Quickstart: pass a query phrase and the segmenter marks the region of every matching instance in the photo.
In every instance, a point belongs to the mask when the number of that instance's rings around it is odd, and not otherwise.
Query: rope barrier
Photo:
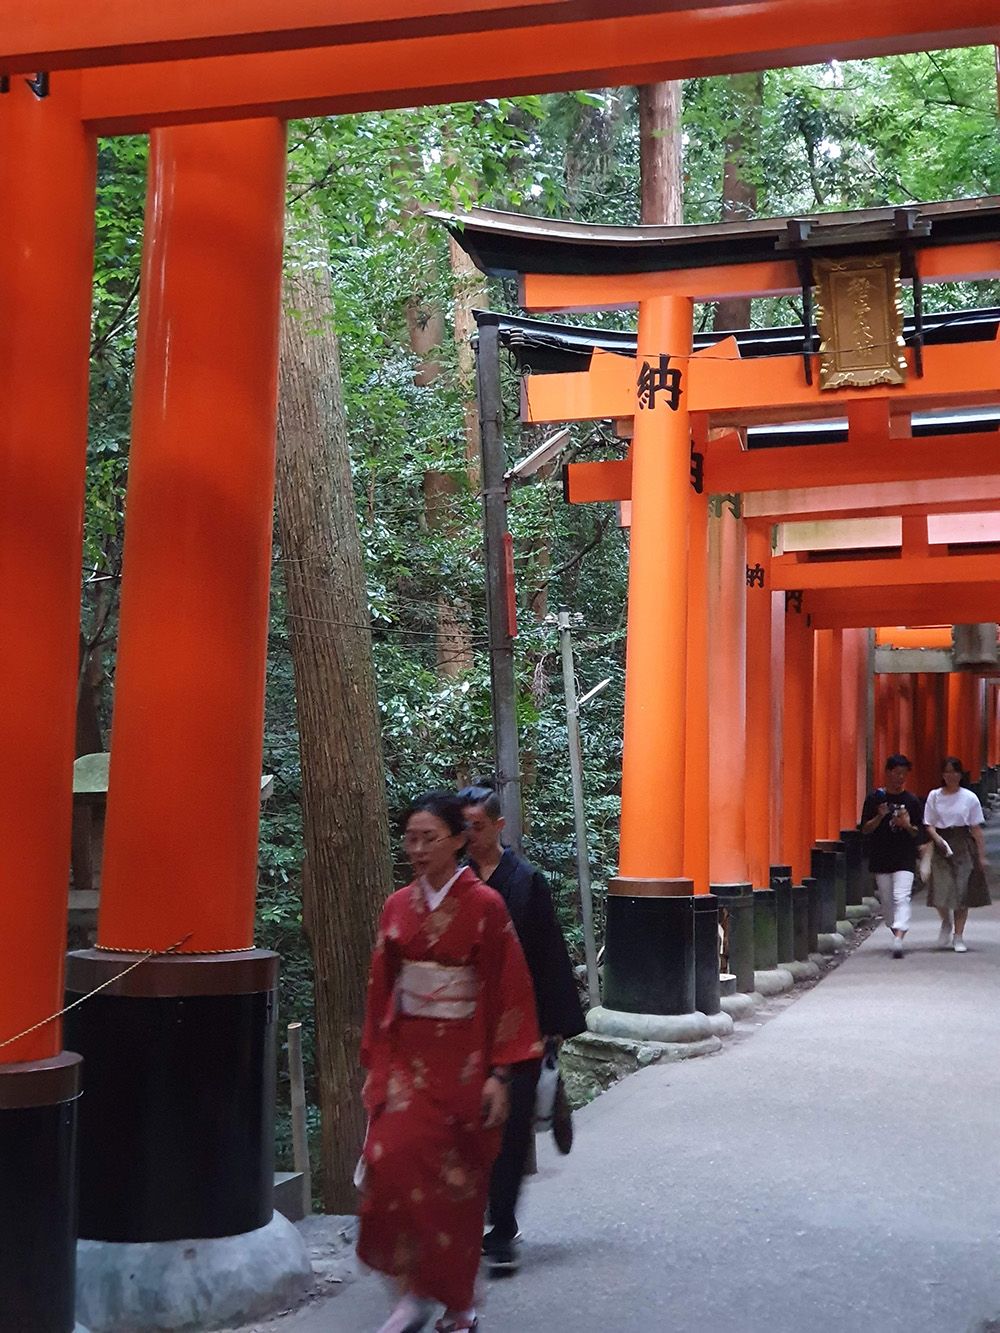
[[[100,992],[111,986],[135,970],[154,957],[176,954],[193,935],[189,933],[180,940],[164,949],[145,951],[139,959],[125,968],[120,972],[92,990],[48,1017],[32,1025],[20,1032],[0,1042],[0,1050],[13,1044],[56,1021]],[[126,950],[108,950],[112,952],[130,952]]]

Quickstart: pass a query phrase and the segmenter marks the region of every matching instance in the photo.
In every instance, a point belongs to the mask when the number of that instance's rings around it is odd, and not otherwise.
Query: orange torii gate
[[[805,876],[816,840],[838,840],[855,826],[864,768],[869,666],[867,626],[993,619],[1000,595],[1000,546],[970,554],[942,552],[928,543],[927,515],[1000,508],[1000,452],[995,419],[977,431],[972,410],[1000,404],[1000,321],[932,339],[920,314],[922,282],[1000,272],[1000,199],[792,220],[767,219],[736,226],[610,228],[528,219],[482,210],[442,220],[485,271],[518,275],[524,308],[548,313],[639,305],[635,349],[595,346],[582,369],[524,376],[523,417],[534,424],[609,419],[629,442],[627,458],[570,464],[564,473],[567,499],[629,501],[631,530],[620,863],[608,900],[606,1005],[589,1019],[597,1032],[707,1035],[711,1028],[689,1020],[718,1010],[719,999],[699,961],[699,899],[722,880],[750,881],[762,913],[774,912],[772,860]],[[857,349],[832,337],[819,349],[808,316],[815,270],[845,271],[852,257],[891,256],[915,282],[916,312],[907,340],[877,379],[852,384],[850,375],[823,378],[828,361],[842,367]],[[742,355],[738,336],[693,349],[694,300],[784,293],[799,283],[808,319],[794,354]],[[885,514],[902,515],[903,546],[895,557],[771,555],[772,525],[806,515],[825,518]],[[845,442],[746,449],[746,428],[824,420],[847,417]],[[743,536],[709,539],[708,496],[731,497]],[[684,775],[675,816],[665,818],[663,773]],[[941,433],[932,415],[946,409],[970,416],[969,429]],[[717,744],[725,736],[748,757],[735,781]],[[787,723],[780,771],[772,737],[778,698]],[[727,803],[720,822],[715,797],[736,786],[746,812]],[[777,649],[774,597],[785,599],[782,645]],[[723,607],[739,587],[744,604],[735,617]],[[789,957],[779,942],[778,957],[760,950],[758,967]],[[689,982],[664,985],[664,969]],[[651,1019],[684,1014],[681,1026]],[[864,322],[854,336],[875,343]],[[655,959],[640,944],[655,939]],[[727,525],[717,504],[714,527]]]
[[[0,1331],[67,1333],[73,1324],[75,1212],[74,1151],[80,1058],[64,1050],[58,1013],[63,995],[97,135],[153,131],[105,880],[96,952],[72,958],[66,980],[72,995],[110,981],[107,991],[73,1016],[71,1041],[88,1056],[87,1098],[82,1127],[82,1228],[101,1292],[116,1301],[142,1289],[123,1280],[125,1244],[184,1245],[202,1261],[216,1236],[266,1237],[274,1254],[268,1153],[275,958],[251,949],[282,224],[283,121],[294,116],[657,79],[1000,41],[993,0],[873,0],[858,12],[820,0],[373,0],[218,0],[214,3],[36,0],[5,12],[0,38],[0,183],[5,207],[0,249],[0,630],[9,671],[7,704],[0,711],[0,750],[15,777],[0,808],[0,912],[6,951],[0,986]],[[680,500],[685,406],[670,435],[675,472],[656,479],[654,410],[637,430],[640,529]],[[684,349],[690,292],[645,301],[643,350]],[[686,721],[672,696],[657,721],[682,746]],[[678,874],[680,839],[672,835],[656,855],[656,874]],[[150,951],[173,946],[178,953],[112,980]],[[219,1317],[224,1295],[209,1277],[199,1291]],[[169,665],[195,644],[198,678]],[[626,842],[641,849],[644,832],[633,823]],[[795,286],[788,262],[769,268]],[[285,1280],[302,1254],[286,1251]],[[682,630],[679,598],[669,624]],[[975,267],[973,242],[961,272]]]

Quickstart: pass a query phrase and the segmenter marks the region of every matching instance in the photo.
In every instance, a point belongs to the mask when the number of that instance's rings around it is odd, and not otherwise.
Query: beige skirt
[[[931,866],[931,873],[927,899],[928,905],[947,911],[961,910],[990,905],[991,898],[985,875],[979,868],[975,855],[975,844],[969,828],[962,826],[936,830],[951,848],[954,855],[945,858],[935,843]]]

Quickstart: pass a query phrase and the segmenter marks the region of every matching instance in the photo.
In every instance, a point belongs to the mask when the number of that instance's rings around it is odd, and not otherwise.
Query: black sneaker
[[[483,1237],[482,1252],[488,1269],[492,1272],[514,1273],[520,1266],[520,1251],[522,1236],[519,1230],[512,1238],[499,1235],[494,1227]]]

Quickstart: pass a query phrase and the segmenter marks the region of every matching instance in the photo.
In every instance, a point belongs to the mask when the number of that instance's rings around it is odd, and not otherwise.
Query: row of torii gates
[[[664,79],[1000,41],[994,0],[874,0],[859,9],[818,0],[331,0],[130,1],[30,0],[0,15],[0,635],[6,671],[0,749],[9,779],[0,808],[0,1332],[71,1333],[76,1309],[94,1330],[229,1319],[288,1299],[307,1268],[301,1239],[273,1216],[271,1174],[276,957],[252,948],[271,524],[286,121],[294,117]],[[650,360],[647,402],[635,402],[636,360],[594,358],[589,415],[635,421],[630,477],[589,483],[593,495],[630,494],[634,513],[622,886],[654,888],[646,902],[706,902],[708,826],[693,799],[679,821],[662,820],[663,775],[673,760],[686,792],[708,789],[703,631],[693,597],[709,494],[749,495],[756,458],[708,436],[783,402],[797,420],[821,402],[795,357],[749,373],[731,353],[689,360],[692,298],[727,294],[707,273],[729,274],[728,291],[796,288],[799,260],[774,257],[745,266],[647,265],[631,277],[613,265],[575,283],[526,265],[529,309],[640,302],[640,363]],[[98,135],[150,132],[151,144],[107,833],[97,948],[65,959]],[[999,380],[993,343],[969,350],[927,346],[922,373],[886,394],[842,395],[854,438],[836,458],[858,488],[884,479],[885,458],[866,459],[865,437],[882,446],[922,404],[995,401]],[[776,586],[804,594],[788,643],[835,674],[836,632],[848,633],[856,591],[824,583],[810,561],[793,573],[752,524],[745,535],[765,582],[746,612],[752,628]],[[918,554],[919,534],[907,539],[906,574],[949,592],[936,613],[912,585],[897,585],[876,619],[888,624],[978,620],[995,576],[992,556]],[[996,272],[994,233],[941,247],[938,217],[920,259],[926,281]],[[905,439],[901,467],[939,488],[968,477],[996,443],[959,444],[960,463]],[[663,406],[659,356],[671,356],[682,381],[676,405]],[[574,417],[562,392],[530,407],[534,420]],[[727,523],[726,569],[743,567],[743,530]],[[691,432],[706,469],[704,490],[689,491]],[[763,736],[761,701],[748,696],[748,736]],[[747,764],[747,802],[762,810],[757,764]],[[873,587],[889,586],[892,561],[870,562]],[[761,633],[748,627],[748,652],[769,663]],[[751,830],[751,865],[767,862],[759,828]],[[791,753],[798,732],[785,724],[784,761],[809,768]],[[820,455],[799,451],[796,486]],[[103,988],[61,1023],[60,1007]],[[805,709],[807,666],[792,670]]]
[[[622,441],[621,457],[567,464],[563,485],[568,502],[616,501],[626,509],[630,538],[620,869],[608,888],[605,1007],[590,1014],[591,1028],[607,1035],[711,1035],[718,1025],[689,1022],[692,1013],[719,1008],[712,965],[715,927],[708,903],[749,897],[759,914],[775,912],[773,881],[811,882],[824,855],[844,846],[845,862],[860,863],[858,820],[863,793],[893,751],[914,749],[924,792],[938,784],[941,758],[957,752],[976,779],[997,754],[997,633],[1000,597],[1000,310],[923,313],[925,284],[988,279],[1000,272],[1000,198],[721,226],[612,228],[525,218],[482,210],[442,219],[485,272],[519,278],[522,308],[548,314],[638,307],[638,337],[481,314],[481,386],[489,380],[483,331],[497,325],[522,374],[522,419],[532,424],[607,421]],[[694,304],[729,297],[774,297],[794,293],[802,299],[806,326],[694,339]],[[955,624],[985,629],[986,646],[954,673],[968,633],[950,648]],[[778,894],[778,937],[792,941],[792,903]],[[903,275],[913,291],[913,315],[905,320],[899,305]],[[502,773],[508,804],[517,801],[516,772]],[[765,929],[758,970],[776,962]],[[844,916],[841,909],[818,927],[831,936]],[[649,1014],[686,1018],[650,1025]]]

